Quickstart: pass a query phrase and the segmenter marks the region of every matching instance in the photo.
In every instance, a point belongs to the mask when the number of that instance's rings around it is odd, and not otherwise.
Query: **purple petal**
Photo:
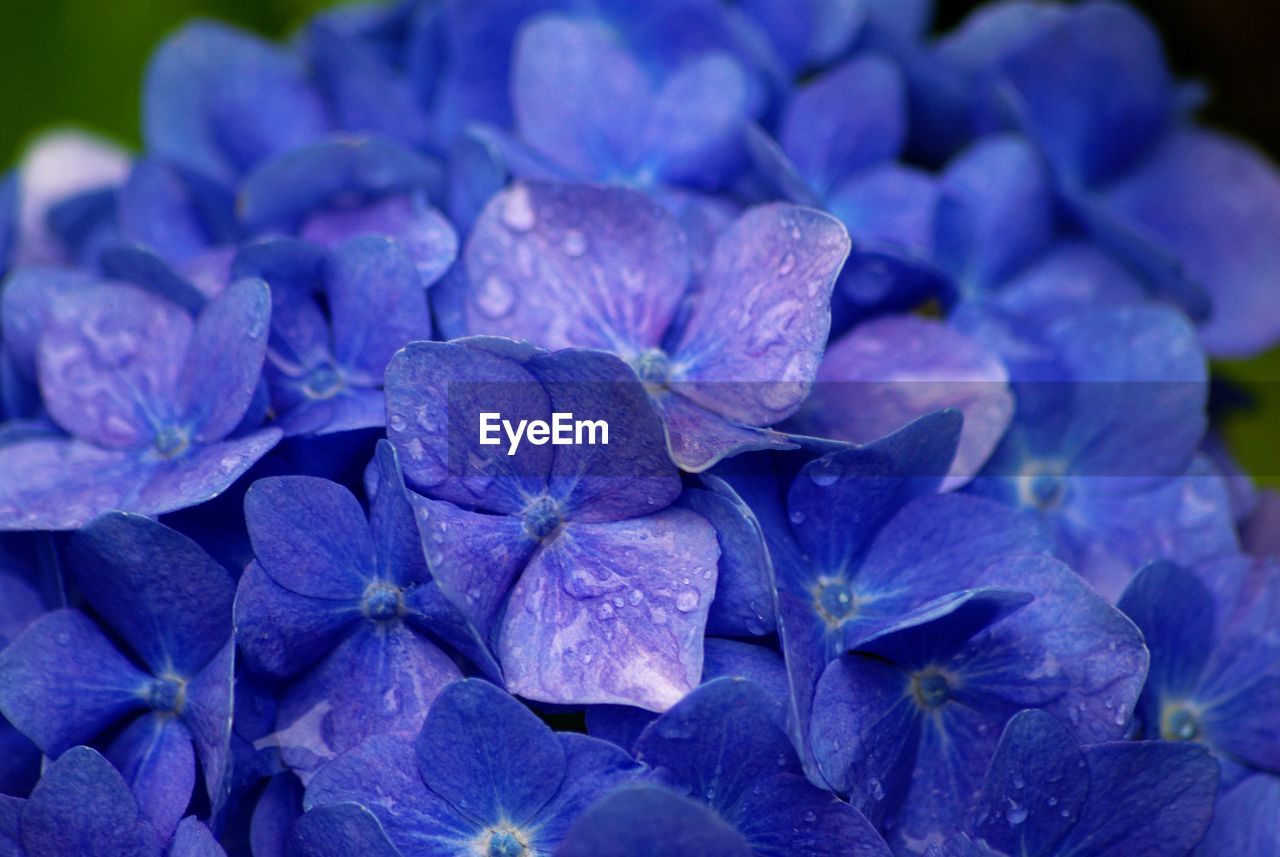
[[[466,307],[468,332],[524,338],[551,349],[579,346],[612,350],[629,359],[659,345],[686,291],[690,262],[686,238],[669,213],[644,195],[626,189],[522,182],[492,198],[476,224],[464,255],[471,286]]]
[[[249,407],[260,378],[269,330],[271,303],[267,286],[262,280],[243,280],[233,285],[208,304],[197,320],[178,384],[186,415],[195,425],[195,439],[205,443],[216,442],[230,434],[240,423]]]
[[[1207,855],[1238,855],[1242,857],[1264,857],[1280,846],[1280,780],[1268,774],[1255,774],[1221,796],[1216,805],[1212,824],[1196,853]]]
[[[861,34],[868,18],[868,4],[843,0],[802,0],[798,3],[787,0],[747,0],[741,6],[768,34],[771,42],[789,68],[798,72],[814,64],[823,65],[835,59]]]
[[[8,275],[0,299],[0,314],[5,352],[12,357],[15,366],[24,378],[35,380],[38,376],[37,360],[41,338],[53,319],[73,317],[78,306],[78,294],[95,288],[95,280],[84,272],[54,267],[31,267],[17,269]]]
[[[254,808],[250,829],[250,839],[251,853],[256,857],[286,857],[288,840],[294,824],[301,812],[302,790],[297,778],[289,771],[271,778]]]
[[[58,755],[75,744],[89,740],[130,711],[143,708],[150,679],[125,659],[87,617],[75,610],[65,609],[51,612],[32,623],[0,653],[0,712],[48,755]]]
[[[1013,416],[1014,405],[1007,372],[999,357],[971,338],[949,328],[945,324],[912,316],[896,316],[867,321],[830,346],[818,371],[815,388],[797,420],[807,433],[864,444],[886,436],[920,416],[946,408],[958,409],[964,417],[959,446],[941,490],[950,490],[965,484],[980,469],[1000,441]]]
[[[686,472],[701,473],[723,460],[744,452],[773,449],[785,450],[797,448],[795,444],[782,432],[739,425],[681,395],[684,385],[676,384],[668,391],[655,397],[655,402],[662,411],[667,437],[668,450],[673,461]],[[742,384],[741,388],[759,389],[757,384]],[[726,382],[723,387],[733,386],[732,382]]]
[[[189,538],[143,516],[112,513],[93,522],[73,537],[68,554],[82,593],[98,613],[157,674],[170,670],[186,679],[208,662],[229,640],[235,587],[230,575]]]
[[[161,45],[148,67],[144,95],[144,133],[149,151],[232,186],[239,175],[259,161],[319,137],[327,127],[322,103],[305,81],[299,61],[263,41],[223,25],[203,22],[188,26]]]
[[[365,382],[379,383],[393,354],[409,342],[430,337],[431,326],[426,297],[412,258],[396,242],[381,236],[369,235],[350,239],[337,248],[326,270],[327,291],[333,327],[334,357],[345,368],[357,373]]]
[[[833,217],[782,203],[752,208],[720,237],[680,344],[673,353],[674,380],[682,382],[679,392],[707,409],[747,425],[770,425],[790,416],[808,393],[824,347],[830,324],[829,300],[834,283],[850,247],[847,233]]]
[[[467,679],[446,687],[432,706],[416,744],[419,771],[428,788],[478,820],[490,824],[503,819],[518,825],[529,824],[560,788],[566,765],[566,753],[556,735],[526,707],[490,683],[477,679]]]
[[[162,839],[167,841],[173,834],[191,799],[196,776],[195,757],[190,734],[181,721],[163,714],[153,713],[137,719],[112,742],[106,755],[130,787],[139,805],[141,818],[151,824]]]
[[[393,357],[386,374],[388,437],[395,446],[408,484],[436,498],[495,512],[511,513],[523,509],[527,497],[540,495],[551,464],[554,446],[522,443],[515,455],[507,455],[507,447],[479,445],[479,414],[498,411],[505,420],[550,420],[551,407],[545,390],[516,359],[489,350],[483,343],[504,340],[464,340],[453,343],[414,342]],[[521,348],[514,343],[506,343],[508,350]]]
[[[160,426],[153,421],[163,418],[162,409],[175,399],[182,360],[192,333],[192,321],[182,310],[129,285],[102,285],[77,291],[75,312],[49,318],[39,346],[39,377],[45,404],[51,417],[70,433],[106,448],[133,448],[149,445]]]
[[[662,857],[673,854],[696,854],[702,857],[749,857],[753,852],[743,837],[703,804],[661,788],[638,784],[618,790],[584,813],[569,831],[556,853],[558,857]]]
[[[421,549],[425,554],[433,578],[444,594],[479,632],[483,639],[489,638],[512,585],[528,562],[537,545],[519,517],[468,512],[444,501],[435,501],[415,495],[413,501],[417,509],[421,538]]]
[[[49,765],[23,811],[22,820],[23,843],[29,857],[61,857],[74,854],[92,854],[96,857],[160,857],[162,851],[154,829],[138,821],[138,807],[121,776],[101,755],[87,747],[74,747]]]
[[[197,182],[187,179],[175,168],[158,160],[143,158],[134,163],[118,196],[118,215],[122,237],[146,247],[168,262],[177,263],[193,259],[207,251],[217,240],[205,215],[218,197],[204,190]]]
[[[376,234],[390,237],[408,254],[418,274],[420,288],[430,287],[451,267],[458,254],[458,238],[452,226],[439,212],[428,204],[423,193],[391,195],[359,207],[326,209],[311,215],[301,226],[300,237],[332,248],[357,236]]]
[[[250,563],[241,577],[235,603],[236,638],[244,656],[253,669],[274,677],[286,677],[295,674],[321,658],[345,635],[352,624],[363,619],[357,599],[331,600],[301,595],[278,585],[257,561]]]
[[[801,857],[826,857],[835,853],[847,857],[888,857],[893,853],[865,816],[843,801],[795,774],[775,774],[763,781],[764,787],[748,792],[733,815],[734,826],[752,844],[754,854],[786,854]]]
[[[324,479],[306,476],[284,476],[257,480],[245,495],[245,517],[249,535],[258,561],[275,582],[298,594],[323,599],[358,599],[376,574],[374,547],[365,514],[359,503],[346,488]]]
[[[281,437],[279,429],[267,428],[244,436],[199,447],[186,457],[150,466],[150,472],[143,471],[149,480],[131,497],[122,504],[103,504],[106,508],[98,508],[95,515],[117,508],[148,515],[157,515],[197,505],[219,496],[277,444]]]
[[[884,58],[873,54],[862,54],[798,88],[783,116],[779,139],[783,149],[816,192],[823,198],[850,176],[886,161],[895,159],[903,147],[906,136],[907,109],[905,85],[899,70]],[[857,110],[849,110],[850,104],[858,104]]]
[[[827,209],[841,220],[861,252],[876,251],[893,253],[909,262],[931,258],[934,239],[934,217],[937,206],[937,185],[934,177],[918,169],[894,163],[888,163],[857,174],[834,190],[828,200]]]
[[[617,41],[616,35],[600,24],[579,22],[559,17],[543,17],[523,26],[514,48],[511,77],[511,98],[518,132],[525,141],[588,177],[630,172],[635,166],[636,142],[644,136],[644,120],[653,97],[647,77],[637,61]]]
[[[530,699],[571,704],[613,703],[634,705],[656,711],[665,710],[699,682],[702,664],[702,639],[707,611],[714,592],[718,551],[713,530],[703,518],[685,510],[673,509],[645,518],[602,524],[571,523],[533,559],[513,591],[502,627],[498,650],[509,690]]]
[[[132,455],[126,451],[106,450],[79,441],[56,438],[37,438],[0,445],[0,528],[7,530],[66,530],[82,526],[100,514],[125,505],[126,496],[141,480]]]
[[[1280,227],[1280,179],[1273,164],[1247,145],[1211,131],[1175,132],[1142,166],[1107,190],[1110,205],[1181,260],[1187,275],[1203,284],[1210,296],[1212,313],[1200,333],[1212,354],[1230,357],[1250,356],[1280,340],[1280,326],[1273,311],[1271,283],[1280,266],[1280,251],[1271,239]]]
[[[760,636],[770,633],[774,626],[772,571],[765,541],[759,524],[749,507],[723,482],[713,477],[703,477],[710,490],[690,489],[683,495],[690,508],[705,517],[715,528],[720,552],[716,595],[709,612],[707,629],[709,633],[727,636]]]
[[[382,627],[369,622],[340,644],[325,660],[294,685],[280,705],[275,739],[284,761],[305,779],[330,759],[358,744],[363,738],[382,732],[414,733],[420,728],[430,705],[442,688],[460,675],[452,661],[436,647],[401,624]]]

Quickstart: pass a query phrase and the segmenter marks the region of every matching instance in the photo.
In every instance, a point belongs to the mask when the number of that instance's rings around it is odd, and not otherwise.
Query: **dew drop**
[[[688,589],[681,592],[676,596],[675,605],[678,610],[685,613],[690,612],[696,609],[700,601],[700,595],[696,590]]]
[[[778,269],[778,275],[785,276],[789,274],[795,269],[796,259],[794,252],[787,251],[781,259]]]
[[[481,313],[492,319],[500,319],[510,314],[515,304],[515,293],[512,287],[504,280],[496,276],[488,276],[480,285],[474,299],[476,306]]]
[[[627,598],[630,604],[637,607],[644,599],[644,593],[638,589],[634,589],[628,594]]]
[[[578,258],[585,254],[587,247],[587,239],[583,233],[575,229],[570,229],[565,234],[562,243],[562,249],[565,254],[573,258]]]
[[[529,191],[526,187],[519,186],[509,192],[502,209],[501,216],[503,223],[512,230],[519,232],[526,232],[532,229],[536,224],[536,217]]]
[[[798,510],[795,510],[790,513],[789,518],[792,524],[799,525],[805,521],[806,517],[802,511]]]
[[[804,821],[808,823],[812,823],[816,821],[817,817],[815,813],[811,811],[807,811],[803,816]]]
[[[882,801],[885,796],[885,792],[882,782],[877,778],[872,778],[869,783],[873,799],[878,802]]]
[[[1028,812],[1026,808],[1015,803],[1011,803],[1007,816],[1007,820],[1011,826],[1016,826],[1025,822],[1028,816]]]
[[[389,425],[392,430],[399,432],[404,431],[407,426],[406,418],[400,414],[392,414],[389,420]]]

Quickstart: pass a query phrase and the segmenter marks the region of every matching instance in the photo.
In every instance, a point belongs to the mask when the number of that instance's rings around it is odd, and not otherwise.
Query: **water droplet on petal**
[[[565,234],[562,243],[562,249],[565,254],[573,258],[581,257],[586,252],[587,246],[587,240],[583,233],[575,229],[570,229]]]
[[[698,607],[700,600],[700,595],[696,590],[688,589],[680,592],[676,597],[675,602],[676,608],[682,612],[690,612],[694,610]]]
[[[1026,808],[1015,803],[1011,803],[1007,816],[1007,820],[1011,826],[1016,826],[1025,822],[1028,816],[1028,812]]]
[[[627,599],[631,605],[636,606],[640,604],[644,599],[644,593],[638,589],[634,589],[628,594]]]
[[[788,250],[783,256],[779,264],[778,270],[778,274],[782,276],[786,276],[794,270],[796,262],[795,254]]]
[[[508,315],[513,310],[515,303],[515,293],[513,288],[504,280],[496,276],[491,276],[482,281],[474,298],[475,304],[479,311],[487,317],[493,319],[500,319]]]
[[[803,816],[804,821],[808,823],[812,823],[816,821],[817,817],[815,813],[811,811],[807,811]]]
[[[536,217],[529,191],[526,187],[520,186],[513,189],[508,193],[502,209],[501,216],[503,223],[509,228],[518,232],[526,232],[532,229],[536,224]]]
[[[407,426],[406,418],[400,414],[392,414],[389,420],[389,424],[391,429],[398,432],[404,431]]]

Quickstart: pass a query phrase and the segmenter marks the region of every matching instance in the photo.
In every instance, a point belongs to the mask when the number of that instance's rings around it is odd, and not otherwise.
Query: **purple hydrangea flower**
[[[70,541],[69,556],[79,589],[103,625],[76,609],[55,609],[32,622],[0,654],[0,711],[47,755],[55,757],[113,727],[126,724],[111,740],[106,754],[125,777],[144,818],[165,840],[172,834],[192,797],[199,759],[204,788],[216,813],[225,799],[232,703],[233,642],[231,638],[231,613],[234,588],[230,575],[187,537],[141,516],[112,513],[83,528]]]
[[[270,302],[267,288],[259,281],[241,281],[216,298],[194,319],[171,302],[135,287],[74,279],[44,289],[47,279],[35,276],[9,285],[4,292],[5,345],[21,370],[39,383],[43,404],[53,422],[70,436],[37,437],[0,446],[0,526],[9,529],[72,529],[113,508],[154,515],[199,504],[221,493],[279,440],[277,428],[238,432],[259,384],[269,324]]]
[[[712,527],[696,512],[668,507],[680,494],[680,481],[662,446],[660,421],[641,385],[621,360],[603,352],[573,349],[548,353],[509,340],[478,338],[448,343],[415,343],[396,355],[387,373],[388,436],[398,450],[408,485],[428,496],[416,499],[428,565],[434,580],[496,653],[507,689],[527,698],[560,703],[623,703],[663,711],[698,683],[701,671],[703,629],[715,587],[719,551]],[[482,412],[500,413],[505,420],[551,420],[554,411],[607,422],[609,445],[522,445],[516,450],[480,445],[477,429]]]
[[[692,283],[687,240],[671,216],[644,196],[627,190],[530,183],[517,185],[493,199],[476,225],[465,252],[469,288],[466,309],[468,331],[525,338],[550,348],[578,346],[611,350],[627,360],[652,393],[663,414],[671,455],[683,469],[699,471],[739,451],[788,445],[784,437],[756,428],[776,424],[796,411],[812,383],[830,321],[826,302],[849,247],[847,234],[835,220],[812,210],[781,204],[755,208],[742,215],[718,238],[706,270]]]

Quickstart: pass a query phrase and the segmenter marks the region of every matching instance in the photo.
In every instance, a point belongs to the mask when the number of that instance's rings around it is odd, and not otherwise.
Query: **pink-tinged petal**
[[[509,691],[531,699],[568,704],[627,704],[658,711],[664,710],[699,683],[702,667],[702,643],[708,608],[714,595],[718,549],[714,531],[704,518],[685,510],[673,509],[645,518],[602,524],[571,523],[533,559],[511,595],[501,630],[499,654]]]
[[[671,214],[644,195],[627,189],[523,182],[492,198],[476,224],[464,254],[470,286],[466,306],[468,332],[526,339],[550,349],[578,346],[606,349],[629,358],[659,345],[685,293],[690,267],[687,240]]]
[[[859,326],[830,347],[818,371],[818,382],[796,420],[805,433],[864,444],[888,435],[920,416],[950,407],[963,412],[964,418],[959,447],[942,490],[949,490],[965,484],[980,469],[1000,441],[1012,417],[1014,404],[1006,370],[999,358],[976,341],[938,322],[914,316],[880,318]]]
[[[689,323],[672,358],[674,380],[682,382],[681,394],[709,410],[748,425],[771,425],[791,415],[808,394],[830,329],[830,296],[837,276],[850,248],[849,235],[836,219],[817,211],[784,204],[770,204],[749,210],[720,237],[696,298]]]

